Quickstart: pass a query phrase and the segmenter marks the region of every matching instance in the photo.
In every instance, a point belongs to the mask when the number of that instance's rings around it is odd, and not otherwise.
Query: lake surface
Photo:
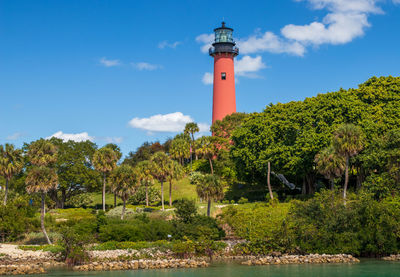
[[[214,264],[207,268],[183,269],[165,269],[145,270],[123,271],[93,272],[54,271],[41,276],[51,277],[49,276],[65,277],[70,276],[74,277],[83,276],[88,277],[92,276],[101,277],[128,277],[132,276],[137,277],[245,277],[249,276],[254,277],[294,277],[298,276],[305,277],[331,277],[335,276],[346,277],[389,277],[400,276],[400,262],[391,262],[375,260],[362,260],[361,263],[353,264],[329,264],[299,265],[278,265],[256,266],[247,266],[234,263],[226,263]]]

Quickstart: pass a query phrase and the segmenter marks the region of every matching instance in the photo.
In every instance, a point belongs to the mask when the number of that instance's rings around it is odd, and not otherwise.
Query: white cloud
[[[170,43],[169,42],[165,40],[166,41],[163,41],[158,44],[158,48],[162,49],[166,48],[170,48],[174,49],[179,45],[182,43],[179,41],[174,42]]]
[[[235,60],[235,75],[238,76],[250,77],[251,78],[258,77],[255,73],[262,69],[266,68],[266,66],[263,62],[261,56],[257,56],[253,58],[247,55],[238,60]]]
[[[299,56],[303,56],[309,46],[318,46],[324,44],[330,44],[335,45],[348,43],[359,37],[363,36],[367,28],[372,25],[367,21],[371,14],[382,14],[383,12],[378,4],[385,1],[379,0],[293,0],[296,2],[306,2],[312,10],[326,10],[327,12],[323,19],[302,25],[289,24],[283,27],[280,35],[268,31],[263,33],[258,32],[246,38],[241,38],[236,41],[241,53],[246,54],[252,54],[266,52],[279,54],[284,53]],[[196,37],[196,41],[203,44],[201,48],[202,52],[206,53],[214,38],[212,34],[203,34]],[[393,3],[400,4],[400,0],[392,0]]]
[[[165,115],[160,114],[154,115],[147,118],[140,118],[136,117],[129,121],[129,125],[134,128],[145,130],[151,132],[182,132],[186,124],[187,123],[195,121],[191,117],[180,112],[174,112],[176,113],[163,114]],[[200,123],[199,128],[203,131],[206,129],[210,129],[208,125],[204,123]]]
[[[320,10],[325,9],[330,12],[325,16],[321,22],[316,21],[305,25],[297,25],[289,24],[282,28],[281,33],[285,38],[299,42],[305,45],[309,45],[334,44],[332,45],[349,43],[356,38],[364,35],[366,28],[370,27],[368,20],[368,15],[373,14],[382,13],[382,10],[377,6],[378,0],[295,0],[299,2],[305,1],[310,4],[312,8]]]
[[[201,46],[201,51],[204,53],[208,53],[209,49],[214,41],[214,35],[213,33],[211,34],[202,34],[196,37],[196,41],[203,44],[203,46]]]
[[[18,132],[15,133],[6,137],[7,140],[16,140],[22,137],[23,135],[22,133]]]
[[[121,63],[118,59],[112,60],[107,59],[104,57],[100,59],[100,62],[103,66],[108,67],[112,67],[121,65]]]
[[[89,136],[87,132],[78,133],[74,134],[69,134],[61,132],[63,131],[59,131],[46,138],[47,139],[49,139],[53,137],[61,139],[66,142],[67,141],[71,140],[77,142],[88,141],[86,140],[93,141],[95,137]]]
[[[161,65],[146,63],[148,62],[139,62],[137,63],[131,63],[132,66],[141,71],[145,70],[147,71],[151,71],[159,69],[163,68],[162,67]]]
[[[299,43],[295,41],[289,41],[281,38],[271,32],[266,32],[263,34],[255,34],[245,39],[240,39],[237,43],[241,53],[246,54],[258,53],[262,52],[281,53],[286,53],[299,56],[303,56],[305,52],[305,47]]]
[[[203,76],[202,80],[203,84],[208,85],[214,84],[213,83],[213,74],[209,72],[206,72]]]

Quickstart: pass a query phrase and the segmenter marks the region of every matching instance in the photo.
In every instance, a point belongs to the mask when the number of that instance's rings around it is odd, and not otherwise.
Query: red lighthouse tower
[[[209,54],[214,58],[213,106],[212,122],[214,123],[217,120],[221,120],[226,116],[236,112],[235,84],[234,73],[234,59],[239,53],[239,49],[235,46],[236,44],[233,39],[233,29],[225,26],[225,22],[222,22],[222,26],[218,28],[214,29],[215,35],[215,40],[212,46],[209,50]]]

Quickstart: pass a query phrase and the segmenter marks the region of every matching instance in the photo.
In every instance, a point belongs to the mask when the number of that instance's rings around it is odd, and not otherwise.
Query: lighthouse
[[[225,22],[222,22],[222,26],[218,28],[214,29],[215,34],[215,38],[214,42],[209,50],[209,55],[214,58],[213,94],[213,106],[212,123],[218,120],[222,120],[226,116],[236,112],[235,82],[234,69],[234,59],[239,53],[239,49],[235,46],[236,44],[233,39],[233,29],[225,26]]]

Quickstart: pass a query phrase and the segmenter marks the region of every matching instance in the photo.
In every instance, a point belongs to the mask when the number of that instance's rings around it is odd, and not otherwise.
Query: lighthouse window
[[[222,80],[226,80],[226,73],[224,72],[221,73],[221,78]]]

